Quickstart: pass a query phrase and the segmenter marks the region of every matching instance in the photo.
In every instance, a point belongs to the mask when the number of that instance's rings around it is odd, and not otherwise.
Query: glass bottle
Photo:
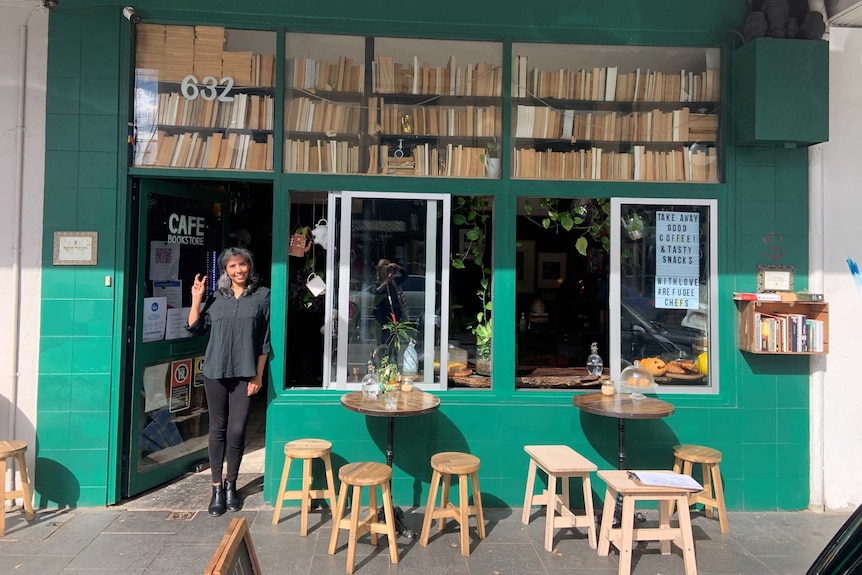
[[[366,374],[362,379],[361,385],[363,398],[375,399],[377,397],[379,389],[379,379],[375,371],[373,363],[369,360]]]
[[[522,312],[520,317],[519,324],[519,331],[522,332],[526,332],[527,330],[527,320],[524,312]]]
[[[590,347],[590,354],[587,358],[586,365],[588,373],[592,376],[599,376],[602,374],[603,366],[603,360],[598,354],[598,347],[597,342],[593,342]]]

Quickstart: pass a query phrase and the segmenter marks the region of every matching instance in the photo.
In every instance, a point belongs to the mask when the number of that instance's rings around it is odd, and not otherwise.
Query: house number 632
[[[184,77],[181,84],[181,91],[184,97],[189,100],[194,100],[199,96],[208,102],[217,99],[222,102],[234,101],[234,98],[230,93],[234,85],[234,81],[232,77],[224,77],[219,80],[212,76],[206,76],[199,83],[196,75],[190,74]]]

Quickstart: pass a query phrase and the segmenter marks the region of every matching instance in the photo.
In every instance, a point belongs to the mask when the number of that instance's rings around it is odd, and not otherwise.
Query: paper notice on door
[[[166,386],[169,363],[161,363],[155,365],[147,366],[143,371],[143,388],[145,397],[144,412],[150,412],[167,406]]]
[[[144,299],[142,341],[145,342],[160,341],[164,339],[167,315],[167,301],[165,297],[150,297]]]
[[[171,308],[167,310],[167,321],[165,339],[169,340],[187,338],[191,336],[190,332],[186,329],[188,322],[189,312],[190,308]]]
[[[151,295],[155,297],[165,297],[167,300],[167,305],[171,308],[178,308],[182,307],[182,281],[178,280],[172,281],[153,281],[153,292]]]
[[[178,279],[180,251],[180,245],[161,241],[150,241],[150,258],[149,281],[165,281]]]

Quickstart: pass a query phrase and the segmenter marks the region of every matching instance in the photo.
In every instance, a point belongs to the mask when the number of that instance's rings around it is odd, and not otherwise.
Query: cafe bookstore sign
[[[695,212],[656,211],[656,250],[655,307],[667,309],[699,309],[700,272],[700,214]]]

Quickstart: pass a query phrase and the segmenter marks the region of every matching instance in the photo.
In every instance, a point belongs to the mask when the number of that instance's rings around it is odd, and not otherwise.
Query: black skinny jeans
[[[247,422],[251,399],[247,393],[248,378],[210,379],[204,375],[204,382],[209,414],[209,427],[208,450],[213,484],[222,484],[222,469],[225,458],[227,459],[227,471],[225,479],[232,482],[237,481],[241,461],[243,455]]]

